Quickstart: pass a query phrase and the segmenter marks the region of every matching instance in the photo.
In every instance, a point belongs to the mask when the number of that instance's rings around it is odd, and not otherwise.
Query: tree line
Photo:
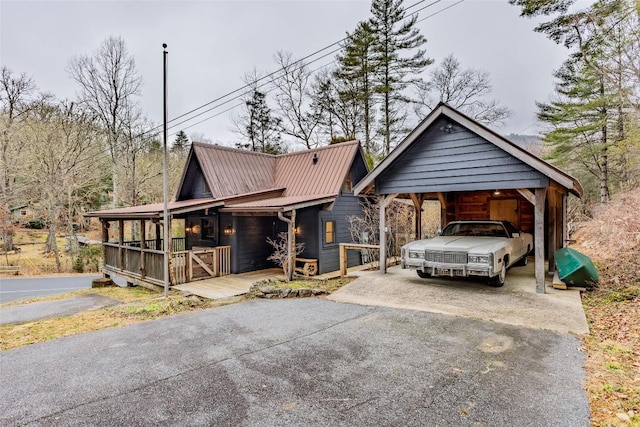
[[[342,41],[333,66],[313,70],[310,63],[293,58],[289,52],[278,52],[273,56],[279,71],[266,76],[254,70],[244,74],[243,79],[249,89],[245,93],[242,112],[233,118],[233,130],[241,136],[241,141],[236,143],[236,147],[268,153],[279,153],[299,147],[309,149],[320,145],[358,139],[361,143],[371,166],[388,154],[415,123],[411,123],[412,119],[424,117],[439,101],[444,101],[486,124],[497,124],[510,117],[510,110],[491,98],[491,85],[488,73],[474,68],[465,69],[453,55],[447,57],[424,78],[426,69],[433,63],[424,50],[427,41],[417,28],[418,14],[409,12],[404,8],[402,0],[372,0],[371,17],[359,23]]]

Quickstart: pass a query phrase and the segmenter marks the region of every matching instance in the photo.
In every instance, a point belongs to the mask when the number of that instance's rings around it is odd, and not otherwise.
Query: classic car
[[[407,269],[415,269],[421,278],[433,276],[465,277],[474,276],[486,277],[490,285],[497,287],[504,286],[507,269],[514,265],[527,265],[528,255],[533,247],[533,238],[531,234],[521,232],[514,224],[506,221],[480,220],[476,221],[454,221],[448,224],[437,237],[411,242],[401,248],[401,267]]]

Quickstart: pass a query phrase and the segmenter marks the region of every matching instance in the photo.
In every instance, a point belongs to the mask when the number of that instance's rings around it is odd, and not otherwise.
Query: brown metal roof
[[[268,188],[285,188],[285,196],[338,194],[359,147],[357,140],[314,149],[276,156],[209,144],[193,143],[194,152],[212,192],[217,198],[237,195]]]
[[[276,163],[275,180],[275,186],[286,188],[284,196],[314,195],[325,195],[330,194],[335,195],[339,193],[347,173],[359,148],[359,142],[353,141],[328,146],[317,149],[292,153],[278,156]]]
[[[337,195],[330,195],[284,196],[239,203],[227,204],[219,211],[228,212],[251,212],[266,211],[270,212],[283,211],[285,212],[294,209],[328,203],[335,201]]]
[[[296,152],[277,156],[208,144],[194,142],[192,155],[195,155],[214,197],[205,199],[195,199],[168,203],[171,215],[212,207],[226,206],[228,211],[279,211],[332,202],[340,191],[345,178],[360,147],[358,141],[351,141],[311,150]],[[163,203],[107,210],[88,213],[87,215],[108,219],[137,218],[155,218],[161,216],[163,211]]]
[[[274,182],[275,157],[267,154],[253,152],[214,145],[194,142],[192,145],[194,152],[213,195],[218,198],[258,191],[275,187]]]

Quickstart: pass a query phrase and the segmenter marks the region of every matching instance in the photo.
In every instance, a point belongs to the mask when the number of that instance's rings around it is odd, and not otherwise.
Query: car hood
[[[509,238],[493,237],[473,237],[451,236],[441,236],[430,239],[414,241],[404,246],[403,249],[410,250],[429,250],[444,251],[467,252],[473,252],[482,253],[489,252],[509,243]]]

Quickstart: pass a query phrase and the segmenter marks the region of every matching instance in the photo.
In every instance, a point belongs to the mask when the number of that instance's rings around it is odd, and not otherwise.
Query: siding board
[[[488,190],[497,188],[508,189],[545,187],[549,182],[548,177],[489,142],[467,130],[457,126],[455,132],[445,133],[439,130],[444,126],[445,121],[438,121],[386,171],[376,179],[376,191],[382,194]]]

